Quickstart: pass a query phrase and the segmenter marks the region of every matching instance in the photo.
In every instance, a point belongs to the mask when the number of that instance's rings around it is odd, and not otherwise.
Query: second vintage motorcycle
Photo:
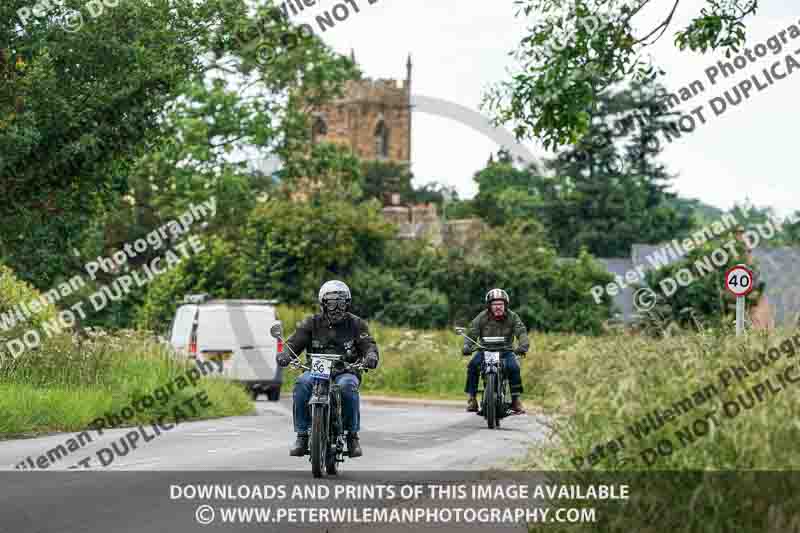
[[[486,420],[489,429],[499,429],[501,424],[500,420],[512,414],[511,408],[511,397],[510,384],[506,375],[501,353],[507,351],[511,351],[512,347],[508,346],[504,337],[480,337],[480,342],[469,338],[466,334],[466,328],[456,327],[455,331],[472,343],[473,348],[483,350],[483,359],[481,367],[481,377],[484,387],[481,393],[481,398],[479,414],[483,415]]]

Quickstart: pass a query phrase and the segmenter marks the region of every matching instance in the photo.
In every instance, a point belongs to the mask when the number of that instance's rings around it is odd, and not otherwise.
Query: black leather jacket
[[[296,330],[287,341],[287,345],[299,356],[303,352],[341,354],[348,363],[355,363],[373,352],[379,359],[379,352],[375,339],[371,336],[366,321],[350,313],[346,314],[345,318],[335,325],[331,325],[323,315],[319,313],[305,319],[299,323]],[[361,372],[334,367],[331,373],[332,377],[345,373],[352,373],[357,375],[360,380]],[[306,359],[310,365],[310,358],[307,354]]]

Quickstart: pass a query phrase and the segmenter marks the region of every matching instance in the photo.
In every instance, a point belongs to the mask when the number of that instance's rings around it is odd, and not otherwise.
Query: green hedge
[[[268,203],[254,210],[239,242],[224,242],[208,239],[205,251],[154,281],[137,315],[140,326],[156,329],[166,328],[185,293],[207,292],[216,297],[276,299],[290,305],[315,305],[319,286],[329,279],[341,279],[352,288],[355,314],[384,324],[427,329],[441,328],[453,323],[465,324],[484,308],[484,294],[493,287],[502,287],[510,293],[513,307],[531,329],[543,331],[569,331],[599,334],[611,312],[610,297],[598,306],[589,289],[612,280],[605,268],[584,251],[577,260],[562,261],[544,239],[540,225],[529,221],[492,229],[476,237],[466,250],[435,247],[424,241],[394,240],[394,232],[379,215],[376,203],[357,205],[343,203],[331,205]]]

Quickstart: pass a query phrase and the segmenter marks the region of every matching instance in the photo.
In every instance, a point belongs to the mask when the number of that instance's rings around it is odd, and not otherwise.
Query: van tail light
[[[198,326],[199,310],[195,315],[190,336],[188,349],[190,357],[197,358],[197,328]]]
[[[277,352],[279,353],[283,351],[283,341],[280,339],[278,339],[277,342]]]

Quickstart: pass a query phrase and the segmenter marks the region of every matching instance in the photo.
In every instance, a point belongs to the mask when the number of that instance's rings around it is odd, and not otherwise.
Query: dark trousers
[[[360,431],[360,405],[358,389],[359,385],[359,379],[355,374],[346,373],[335,377],[334,382],[341,387],[343,426],[346,431],[355,432]],[[307,370],[297,380],[294,387],[293,400],[293,415],[294,429],[296,433],[308,433],[311,424],[308,403],[312,397],[314,379]]]
[[[509,380],[512,396],[516,396],[522,393],[523,389],[521,377],[521,371],[513,352],[509,351],[501,353],[501,359],[504,365],[506,378]],[[472,358],[467,368],[467,378],[465,388],[465,392],[472,396],[477,395],[481,369],[483,361],[483,352],[479,351]]]

